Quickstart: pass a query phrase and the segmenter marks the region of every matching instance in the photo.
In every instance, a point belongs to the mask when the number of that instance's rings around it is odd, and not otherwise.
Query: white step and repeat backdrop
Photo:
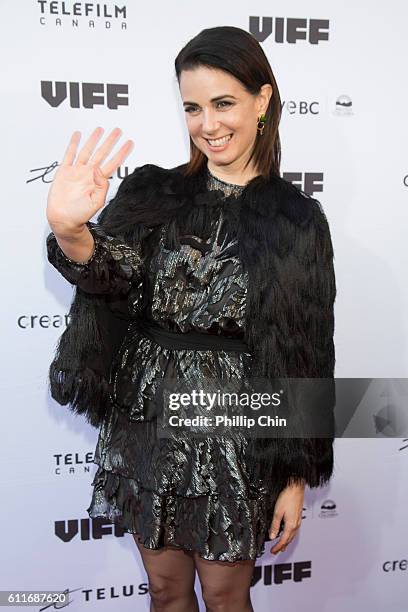
[[[47,372],[57,339],[65,327],[73,289],[46,261],[45,238],[49,230],[45,214],[47,192],[71,133],[79,128],[85,138],[99,124],[108,132],[117,125],[136,143],[133,151],[111,183],[110,197],[127,171],[148,162],[170,167],[188,160],[188,138],[174,70],[174,58],[185,43],[203,28],[231,24],[251,31],[261,43],[276,75],[284,105],[281,127],[283,175],[303,187],[322,202],[331,225],[337,274],[336,339],[338,377],[407,377],[408,365],[406,210],[408,184],[406,107],[408,90],[405,75],[407,4],[401,1],[384,2],[328,3],[318,0],[283,2],[206,1],[200,4],[185,2],[84,2],[36,0],[1,1],[2,40],[1,121],[2,145],[2,365],[1,370],[2,424],[0,485],[1,495],[1,590],[70,589],[70,610],[149,610],[147,579],[131,534],[119,534],[111,524],[87,518],[97,431],[49,398],[46,383]],[[257,563],[251,592],[255,610],[319,612],[408,612],[408,542],[407,511],[408,440],[379,434],[377,439],[337,439],[335,475],[327,488],[306,491],[303,524],[296,541],[277,557],[267,552]],[[110,104],[109,88],[120,91],[118,106]],[[95,91],[90,105],[86,103],[86,90]],[[286,36],[296,25],[297,37]]]

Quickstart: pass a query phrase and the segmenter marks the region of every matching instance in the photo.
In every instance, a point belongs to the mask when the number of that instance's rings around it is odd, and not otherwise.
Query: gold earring
[[[257,125],[257,129],[260,134],[261,135],[262,135],[264,130],[266,121],[266,117],[265,114],[263,114],[259,117],[258,118]]]

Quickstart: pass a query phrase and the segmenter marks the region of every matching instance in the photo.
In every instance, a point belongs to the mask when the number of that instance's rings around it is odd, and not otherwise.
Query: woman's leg
[[[203,598],[205,602],[207,612],[253,612],[253,609],[250,598],[250,587],[255,561],[251,560],[232,563],[204,560],[195,552],[194,559],[201,585]]]
[[[149,550],[140,543],[136,534],[132,534],[140,552],[144,566],[148,576],[151,605],[150,612],[198,612],[198,601],[194,590],[195,574],[195,565],[192,555],[185,551],[168,547],[158,550]]]

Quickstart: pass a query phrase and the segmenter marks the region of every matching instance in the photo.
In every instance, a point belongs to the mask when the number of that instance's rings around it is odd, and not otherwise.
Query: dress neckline
[[[217,182],[227,186],[233,187],[237,187],[243,189],[245,188],[245,185],[241,185],[225,181],[219,178],[212,173],[207,166],[207,174]]]
[[[245,188],[245,186],[227,182],[215,176],[211,172],[207,167],[206,171],[207,183],[207,188],[210,190],[221,191],[225,198],[232,195],[237,197],[240,196]]]

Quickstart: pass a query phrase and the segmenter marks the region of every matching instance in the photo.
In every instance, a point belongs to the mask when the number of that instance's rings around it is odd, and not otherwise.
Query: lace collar
[[[206,185],[208,190],[213,191],[221,191],[225,197],[233,196],[237,197],[241,195],[245,187],[245,186],[227,182],[215,176],[211,172],[207,166],[206,171]]]

